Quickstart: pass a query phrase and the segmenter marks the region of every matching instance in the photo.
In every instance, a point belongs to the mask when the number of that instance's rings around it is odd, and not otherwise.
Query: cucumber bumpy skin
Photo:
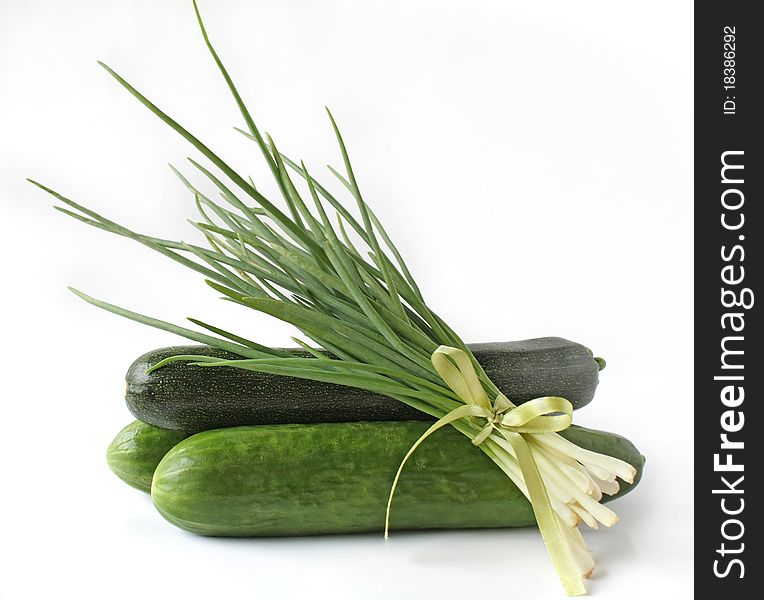
[[[108,466],[119,478],[129,485],[144,492],[150,492],[153,474],[157,466],[166,453],[172,449],[175,445],[190,435],[182,432],[163,429],[139,421],[135,421],[119,431],[107,449],[106,456]]]
[[[180,354],[195,354],[236,359],[233,354],[206,346],[197,345],[163,348],[144,354],[133,363],[126,376],[126,399],[128,407],[136,418],[159,427],[194,433],[211,429],[244,425],[279,424],[322,422],[433,420],[430,416],[391,398],[349,387],[230,368],[209,368],[194,366],[186,362],[172,363],[147,374],[147,369],[167,357]],[[513,402],[520,403],[546,394],[566,397],[577,409],[592,401],[597,386],[601,365],[585,346],[560,338],[548,337],[512,342],[474,344],[470,346],[491,379]],[[295,355],[308,356],[303,350],[289,349]]]
[[[181,528],[202,535],[235,537],[305,535],[382,531],[390,485],[403,455],[430,424],[418,421],[399,422],[369,422],[250,426],[203,432],[182,441],[163,458],[155,472],[151,492],[155,506],[166,519]],[[414,453],[401,477],[392,508],[391,529],[405,529],[511,527],[532,525],[536,523],[530,503],[500,469],[462,434],[449,427],[438,431]],[[620,482],[621,490],[614,498],[630,491],[640,478],[644,459],[630,441],[617,435],[573,426],[562,434],[582,447],[615,456],[632,464],[639,471],[634,485]]]

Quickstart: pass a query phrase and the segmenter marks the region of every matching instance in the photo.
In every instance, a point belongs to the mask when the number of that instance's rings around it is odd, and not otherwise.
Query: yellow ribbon
[[[501,393],[491,402],[477,375],[471,358],[461,349],[440,345],[431,356],[433,366],[444,381],[459,397],[465,404],[453,410],[437,421],[415,442],[404,457],[395,476],[388,501],[385,524],[385,538],[388,537],[391,503],[402,471],[409,458],[424,440],[437,430],[459,419],[473,417],[486,419],[485,425],[471,442],[478,447],[495,431],[508,441],[515,453],[541,534],[554,565],[568,595],[582,595],[586,591],[570,550],[562,526],[551,505],[545,485],[524,434],[562,431],[572,423],[572,405],[567,399],[553,396],[540,397],[517,406]]]

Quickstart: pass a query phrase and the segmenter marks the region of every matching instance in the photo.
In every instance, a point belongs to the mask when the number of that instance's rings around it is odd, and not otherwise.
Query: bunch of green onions
[[[444,346],[465,353],[487,398],[502,396],[458,335],[430,309],[395,245],[363,198],[336,123],[329,114],[343,159],[345,174],[328,167],[354,197],[360,220],[312,177],[305,165],[282,155],[271,138],[264,139],[211,44],[194,1],[196,13],[204,39],[237,104],[247,128],[239,131],[256,142],[273,176],[286,207],[286,213],[261,194],[251,179],[245,179],[186,129],[177,123],[106,65],[98,63],[145,106],[195,147],[217,169],[216,173],[190,158],[191,164],[219,190],[219,199],[205,195],[177,170],[173,169],[193,195],[201,219],[192,224],[207,238],[208,247],[143,235],[116,223],[32,180],[64,205],[55,209],[87,224],[136,241],[203,275],[210,286],[228,300],[273,316],[298,328],[312,343],[296,340],[312,357],[296,358],[196,319],[189,319],[203,331],[174,325],[96,299],[76,290],[71,290],[87,302],[129,319],[237,354],[241,360],[204,359],[198,356],[174,357],[168,360],[189,360],[212,367],[225,366],[351,386],[390,396],[440,420],[466,405],[464,397],[447,384],[433,365],[433,352]],[[541,530],[549,547],[549,530],[563,540],[563,551],[550,552],[569,595],[585,593],[582,579],[591,573],[595,565],[577,527],[581,521],[596,529],[598,522],[611,527],[618,516],[599,502],[603,495],[618,492],[617,477],[632,482],[636,470],[621,460],[582,449],[555,433],[523,433],[553,508],[551,524]],[[472,441],[480,435],[480,447],[529,498],[529,492],[514,448],[498,430],[485,429],[487,419],[465,416],[448,422]],[[347,232],[351,229],[361,242],[354,244]],[[330,351],[332,358],[318,352],[319,348]]]

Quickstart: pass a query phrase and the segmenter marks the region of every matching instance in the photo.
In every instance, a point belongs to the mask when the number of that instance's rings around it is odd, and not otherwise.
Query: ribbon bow
[[[446,419],[458,411],[467,412],[473,417],[485,417],[488,421],[484,428],[473,440],[473,445],[480,445],[495,430],[502,434],[506,432],[521,433],[540,433],[561,431],[569,427],[572,421],[572,406],[569,401],[561,397],[549,396],[537,398],[518,406],[514,404],[503,394],[498,394],[492,405],[476,373],[470,357],[462,350],[446,346],[441,346],[436,349],[431,358],[433,366],[444,381],[465,403],[467,407],[459,407],[444,417]],[[550,413],[563,413],[559,415],[549,416]]]
[[[503,437],[513,450],[521,471],[543,540],[568,594],[577,595],[585,592],[573,566],[565,535],[551,505],[547,491],[525,434],[558,432],[571,426],[573,407],[567,399],[554,396],[539,397],[517,406],[501,393],[491,402],[475,370],[471,357],[463,350],[447,346],[439,346],[433,353],[431,359],[434,368],[448,386],[465,404],[456,408],[434,423],[412,446],[404,457],[395,476],[388,501],[385,524],[385,539],[388,537],[391,503],[402,471],[409,458],[422,442],[439,429],[462,418],[477,419],[482,418],[486,420],[484,426],[471,442],[478,447],[495,432]]]

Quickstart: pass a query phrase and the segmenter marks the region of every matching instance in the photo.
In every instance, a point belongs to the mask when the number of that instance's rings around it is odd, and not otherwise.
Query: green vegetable
[[[130,486],[145,492],[149,492],[151,488],[151,482],[155,468],[168,451],[188,436],[188,434],[159,428],[139,421],[135,421],[120,431],[108,447],[106,454],[108,466],[117,476]]]
[[[407,449],[427,429],[428,423],[408,421],[253,426],[215,430],[197,434],[176,445],[161,461],[153,477],[152,498],[160,513],[170,522],[193,533],[217,536],[271,536],[382,531],[391,478]],[[500,527],[528,526],[535,523],[530,503],[487,457],[451,427],[435,433],[414,455],[400,482],[391,524],[396,529]],[[644,459],[627,439],[613,434],[571,426],[564,435],[585,448],[619,457],[638,469],[637,483]],[[622,484],[614,498],[631,490],[634,485]]]
[[[578,484],[595,471],[604,482],[618,477],[629,482],[635,475],[634,469],[612,457],[582,451],[555,432],[568,426],[573,407],[562,398],[548,398],[516,408],[504,397],[456,332],[430,308],[407,266],[380,221],[365,202],[344,143],[333,117],[329,116],[339,147],[345,173],[330,169],[350,193],[357,207],[357,217],[311,176],[306,166],[284,157],[270,137],[264,139],[208,37],[197,8],[197,16],[204,40],[228,87],[246,125],[246,135],[255,141],[282,197],[281,208],[193,134],[159,108],[111,68],[102,64],[108,73],[150,111],[192,145],[215,169],[190,161],[220,193],[221,201],[212,200],[181,175],[181,180],[193,194],[201,216],[195,226],[207,239],[209,248],[142,234],[124,227],[38,183],[64,205],[55,208],[87,224],[136,241],[205,276],[211,286],[228,300],[292,324],[317,346],[300,343],[313,358],[296,357],[195,319],[191,321],[208,333],[167,323],[102,301],[73,290],[83,300],[121,316],[245,357],[244,361],[181,355],[169,360],[190,360],[211,368],[229,367],[356,387],[398,400],[449,424],[477,444],[517,486],[531,497],[541,532],[567,594],[585,594],[583,579],[593,570],[593,561],[576,526],[580,518],[590,525],[615,523],[618,516],[595,500],[597,485],[583,493]],[[509,307],[513,291],[506,292],[489,281],[475,281],[466,273],[454,272],[433,247],[433,266],[453,285],[465,286],[473,297],[504,292]],[[455,378],[447,377],[433,364],[435,360],[447,370],[452,359],[461,363]],[[453,233],[443,230],[440,242],[464,246]],[[337,359],[327,359],[317,348],[330,352]],[[565,463],[562,469],[549,456]],[[353,447],[342,448],[352,455]]]
[[[420,419],[431,420],[430,416],[391,398],[356,388],[237,369],[210,369],[183,362],[176,362],[149,372],[150,367],[174,355],[199,355],[224,359],[236,358],[234,354],[207,346],[178,346],[154,350],[138,357],[126,374],[126,399],[128,407],[136,418],[159,427],[191,432],[241,425],[289,423],[371,421]],[[560,338],[539,338],[515,342],[476,344],[469,346],[494,383],[518,403],[542,396],[553,395],[565,397],[577,408],[592,400],[598,381],[599,364],[586,347]],[[295,356],[310,356],[307,352],[296,349],[284,350]]]

